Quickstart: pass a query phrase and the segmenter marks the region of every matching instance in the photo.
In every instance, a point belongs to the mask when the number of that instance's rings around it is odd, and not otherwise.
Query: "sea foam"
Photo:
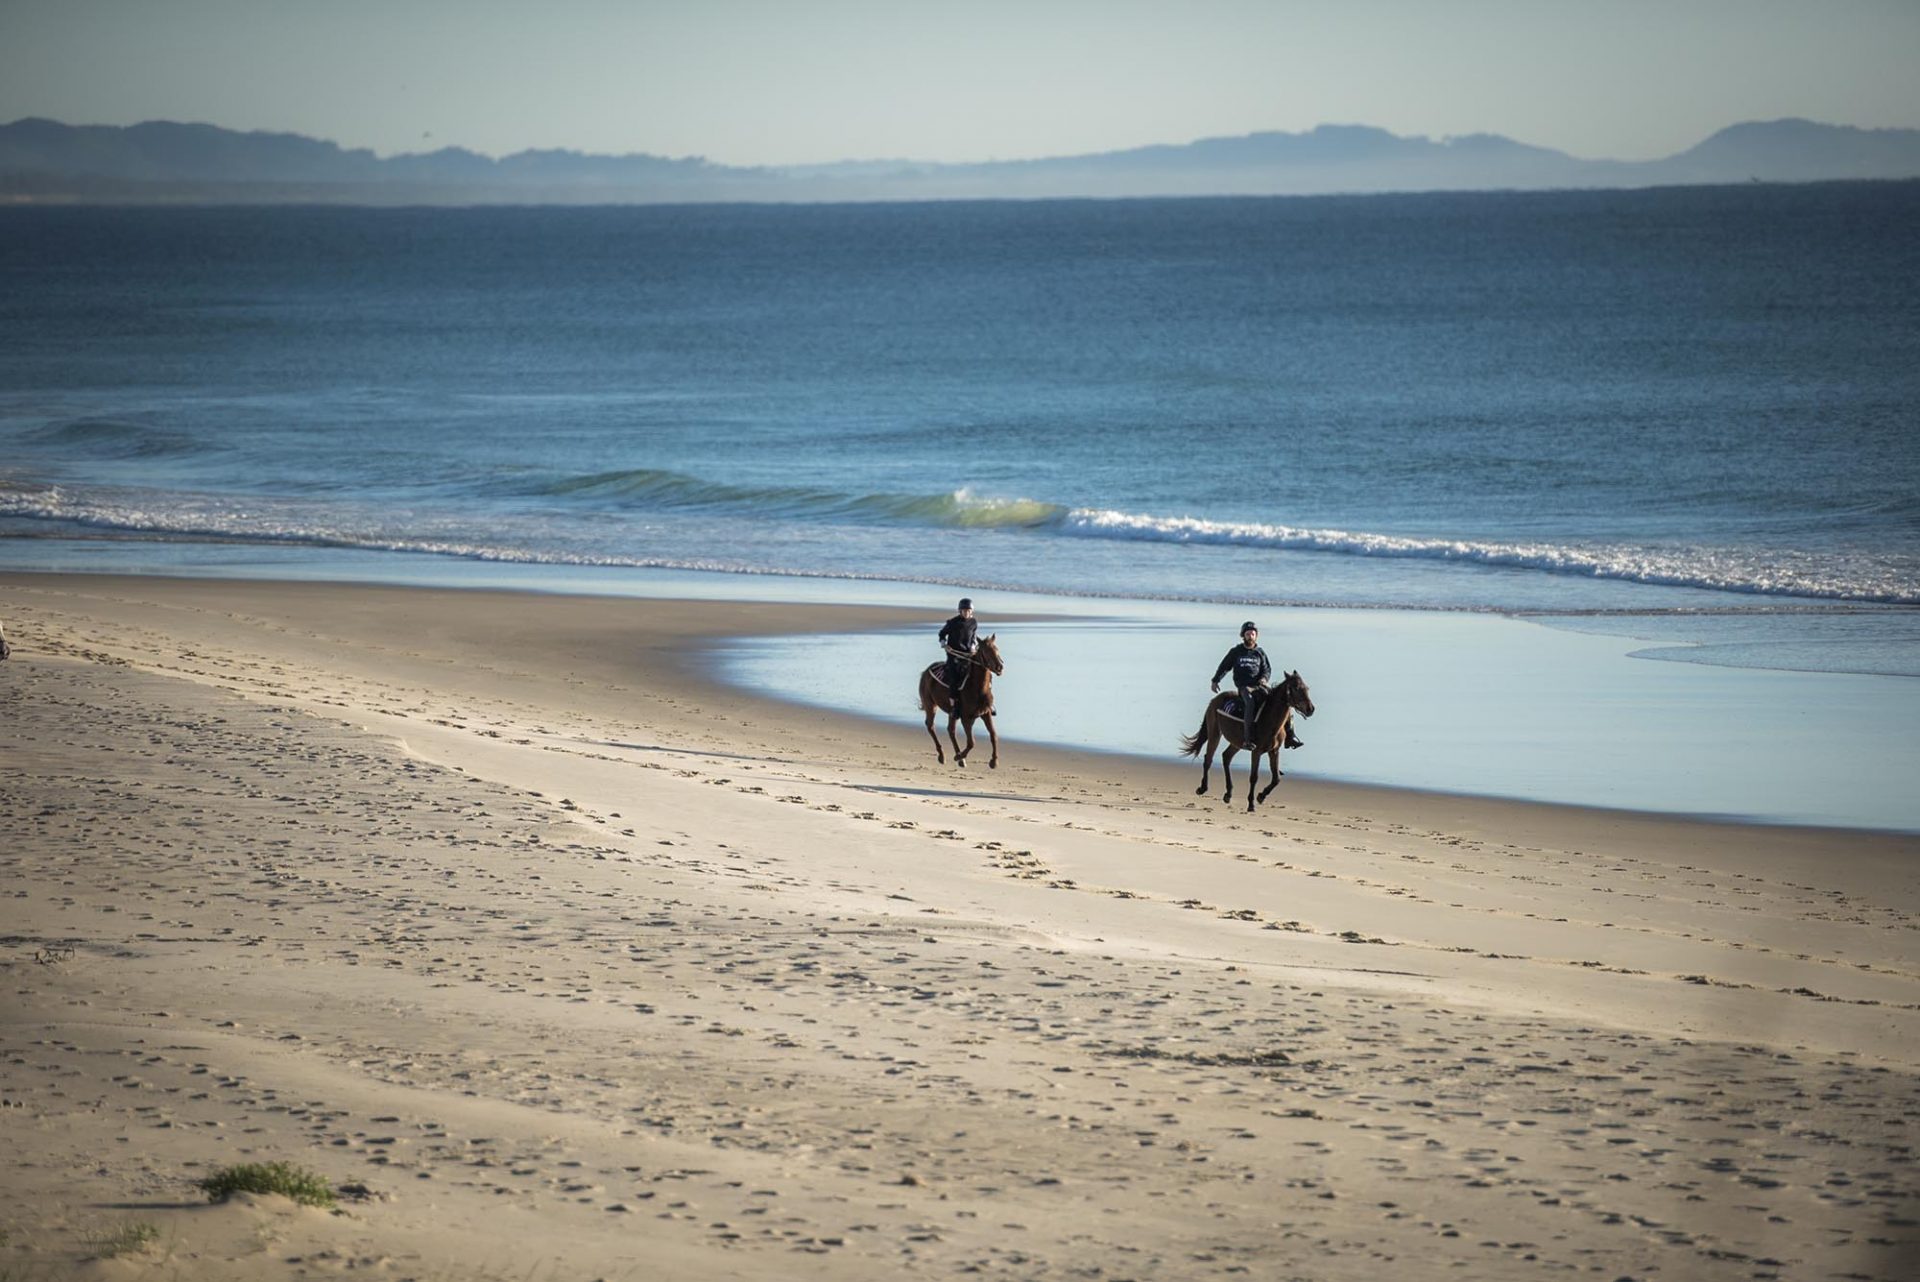
[[[1610,580],[1755,595],[1899,605],[1920,604],[1920,584],[1910,570],[1868,557],[1689,546],[1451,539],[1065,507],[1037,500],[982,497],[965,490],[933,495],[846,495],[788,487],[768,489],[716,485],[671,473],[610,473],[553,493],[578,494],[597,487],[700,494],[699,501],[648,505],[669,510],[745,507],[829,534],[836,524],[915,526],[971,530],[1007,538],[1063,538],[1261,549],[1335,557],[1405,559],[1564,577]],[[0,483],[0,517],[178,538],[219,538],[412,552],[515,562],[726,570],[731,572],[847,575],[846,566],[794,564],[780,538],[769,539],[765,556],[722,557],[631,546],[632,534],[608,534],[598,547],[582,547],[523,511],[508,526],[481,513],[450,508],[397,511],[349,503],[107,487],[62,486],[16,481]],[[858,572],[853,577],[906,580],[927,577],[905,566]],[[937,575],[929,580],[985,583],[990,576]],[[1198,599],[1242,599],[1201,588],[1190,594]],[[1048,584],[1052,590],[1084,595],[1084,585]]]

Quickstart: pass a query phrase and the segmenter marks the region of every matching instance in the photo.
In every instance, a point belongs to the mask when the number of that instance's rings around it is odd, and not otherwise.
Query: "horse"
[[[1310,718],[1315,709],[1306,683],[1297,672],[1288,672],[1280,685],[1268,692],[1253,728],[1247,807],[1249,813],[1272,792],[1282,774],[1278,758],[1294,711]],[[1209,701],[1198,732],[1181,740],[1183,755],[1200,756],[1204,747],[1202,778],[1195,795],[1206,795],[1214,755],[1223,733],[1220,723],[1238,721],[1222,711],[1233,695],[1221,694]],[[1244,739],[1236,734],[1229,742],[1221,759],[1225,784],[1223,801],[1232,803],[1231,762]],[[1268,756],[1273,779],[1256,796],[1254,789],[1258,782],[1260,757],[1263,753]]]
[[[919,682],[919,701],[927,730],[935,745],[939,762],[944,765],[945,755],[934,727],[936,711],[948,713],[947,730],[954,749],[956,767],[964,768],[966,757],[975,747],[973,724],[976,718],[983,720],[991,743],[990,768],[997,768],[998,746],[993,717],[992,677],[1004,673],[995,633],[980,640],[963,677],[957,696],[937,677],[945,662],[936,662],[922,672]],[[962,749],[955,734],[956,719],[965,725],[966,747]]]

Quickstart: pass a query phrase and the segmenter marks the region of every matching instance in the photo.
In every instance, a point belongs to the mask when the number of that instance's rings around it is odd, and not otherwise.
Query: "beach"
[[[721,679],[724,642],[924,623],[904,608],[100,575],[2,573],[0,611],[16,655],[0,669],[0,934],[7,936],[0,1276],[258,1278],[1295,1278],[1427,1277],[1910,1278],[1920,1266],[1920,962],[1914,953],[1920,838],[1844,829],[1730,824],[1313,780],[1310,744],[1257,813],[1194,794],[1191,763],[1038,747],[1004,734],[999,768],[939,766],[904,690],[898,719],[873,720],[753,694]],[[262,1195],[209,1204],[194,1181],[235,1163],[292,1161],[344,1190],[337,1214]],[[106,1260],[99,1243],[131,1223],[153,1225],[152,1243]]]

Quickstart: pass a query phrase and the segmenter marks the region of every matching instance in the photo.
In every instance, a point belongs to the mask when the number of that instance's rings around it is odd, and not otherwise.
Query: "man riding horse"
[[[994,636],[979,637],[970,599],[962,598],[959,603],[959,612],[942,627],[938,636],[947,654],[943,662],[928,665],[919,676],[919,702],[928,732],[935,745],[937,758],[944,763],[946,758],[933,724],[937,711],[948,712],[948,738],[954,749],[954,765],[963,767],[974,746],[973,723],[977,718],[985,723],[991,745],[990,768],[998,765],[998,741],[994,723],[993,678],[1005,671]],[[963,749],[956,734],[956,725],[965,726],[966,744]]]
[[[1251,750],[1254,746],[1252,739],[1261,701],[1268,689],[1273,667],[1266,653],[1257,645],[1258,629],[1252,621],[1246,621],[1241,627],[1241,642],[1229,650],[1218,666],[1210,686],[1215,693],[1219,692],[1221,678],[1230,671],[1240,700],[1242,724],[1242,745]],[[1286,729],[1285,748],[1303,747],[1303,742],[1296,737],[1289,722]]]

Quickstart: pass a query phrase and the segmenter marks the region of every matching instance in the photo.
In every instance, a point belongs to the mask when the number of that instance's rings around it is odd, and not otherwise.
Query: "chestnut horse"
[[[1004,671],[995,633],[980,640],[962,679],[957,698],[939,678],[945,662],[936,662],[922,672],[919,682],[919,699],[927,730],[935,745],[939,761],[944,765],[945,755],[934,727],[936,711],[948,713],[947,732],[954,749],[956,766],[964,768],[966,756],[975,748],[973,724],[976,718],[984,721],[991,745],[990,768],[997,768],[997,738],[993,718],[992,678]],[[956,718],[965,726],[966,746],[962,749],[955,734]]]
[[[1250,762],[1247,811],[1251,811],[1272,792],[1281,774],[1279,755],[1294,711],[1308,717],[1314,716],[1314,706],[1306,683],[1297,672],[1288,672],[1280,685],[1267,692],[1250,737],[1254,746]],[[1223,706],[1235,695],[1221,694],[1210,700],[1198,732],[1182,738],[1182,753],[1189,756],[1200,756],[1204,745],[1202,781],[1195,794],[1206,795],[1215,751],[1223,735],[1223,722],[1230,730],[1222,761],[1225,788],[1223,800],[1231,804],[1233,793],[1230,766],[1245,739],[1238,718],[1224,715]],[[1261,754],[1268,756],[1273,779],[1256,795]]]

